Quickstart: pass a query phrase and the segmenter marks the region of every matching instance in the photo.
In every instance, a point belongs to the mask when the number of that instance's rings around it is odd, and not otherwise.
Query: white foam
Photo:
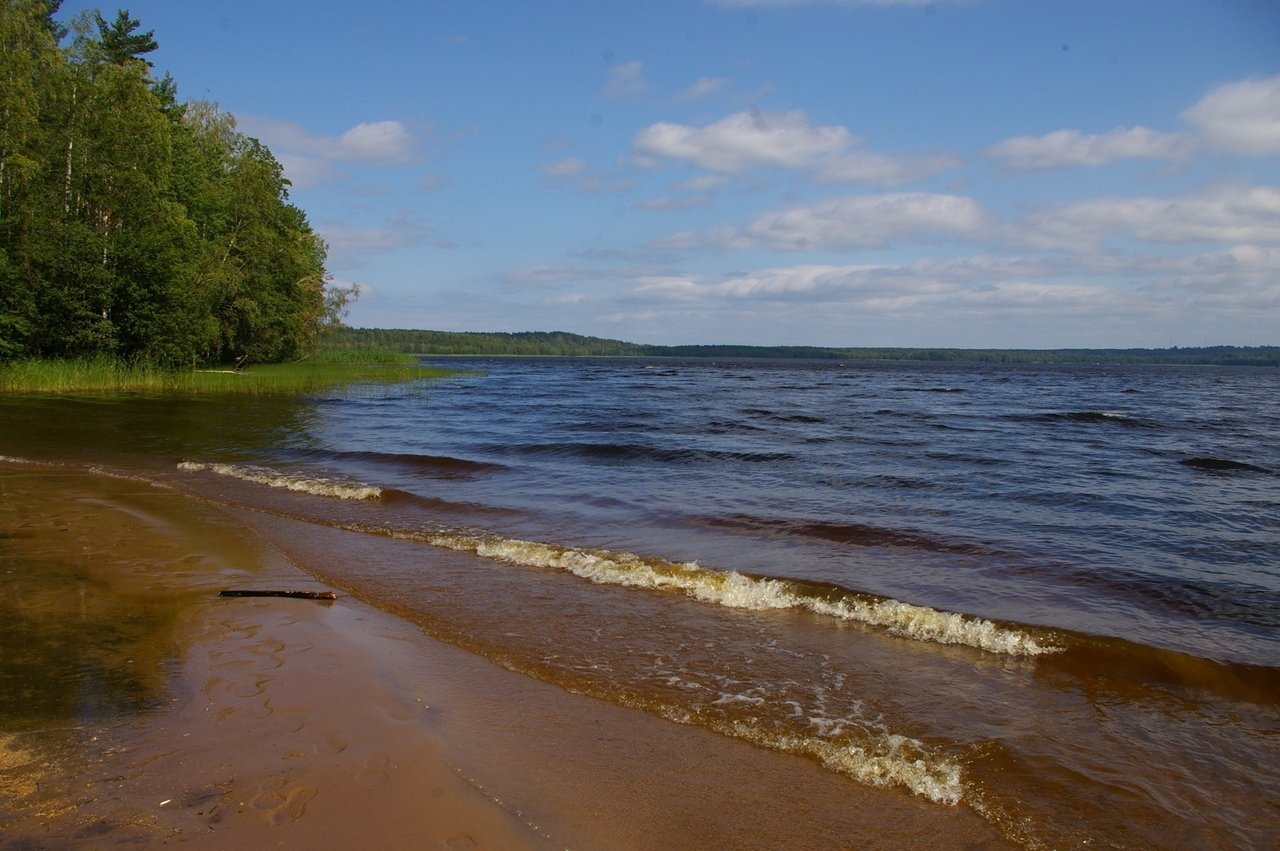
[[[592,551],[513,539],[483,538],[443,533],[417,536],[431,544],[514,564],[561,569],[597,583],[680,591],[701,601],[731,608],[756,610],[795,609],[881,628],[903,637],[942,644],[961,645],[1012,656],[1033,656],[1060,650],[1020,630],[1003,627],[985,619],[901,602],[893,599],[868,600],[847,596],[834,602],[797,592],[792,584],[782,580],[751,577],[736,572],[704,569],[695,563],[676,564],[623,552]]]
[[[347,500],[362,500],[379,498],[382,492],[379,487],[356,483],[342,482],[319,477],[290,474],[254,466],[184,461],[178,464],[179,469],[196,472],[204,471],[278,488]]]
[[[930,753],[921,742],[904,736],[892,734],[875,735],[863,743],[836,742],[816,737],[768,731],[746,721],[733,721],[722,732],[774,749],[815,758],[830,769],[847,775],[862,783],[882,787],[899,785],[934,802],[949,805],[958,804],[964,796],[961,767],[950,760]]]
[[[98,476],[147,485],[154,488],[166,490],[172,490],[172,486],[165,483],[156,481],[143,475],[134,474],[111,470],[98,466],[89,466],[88,472]]]

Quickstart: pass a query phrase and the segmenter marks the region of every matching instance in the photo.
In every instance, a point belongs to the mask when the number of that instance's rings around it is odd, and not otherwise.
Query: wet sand
[[[343,592],[335,603],[273,598],[219,598],[223,587],[319,590],[321,585],[277,547],[299,560],[308,528],[239,511],[235,516],[165,486],[78,470],[0,462],[0,615],[18,626],[0,628],[0,686],[11,695],[0,704],[0,849],[104,846],[449,848],[1002,847],[1000,836],[968,810],[929,803],[898,790],[863,787],[809,762],[574,694],[513,673],[422,634],[415,626]],[[324,559],[319,543],[308,558]]]

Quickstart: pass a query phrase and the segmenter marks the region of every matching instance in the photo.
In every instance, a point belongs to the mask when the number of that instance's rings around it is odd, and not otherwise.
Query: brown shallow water
[[[198,847],[540,848],[895,847],[991,847],[1002,842],[980,818],[890,790],[866,788],[798,757],[777,753],[565,690],[506,670],[424,635],[419,628],[344,594],[334,605],[297,600],[217,598],[222,587],[316,588],[298,552],[331,563],[328,536],[298,525],[270,530],[292,542],[291,561],[238,519],[167,487],[138,480],[25,464],[0,464],[0,652],[0,848],[143,846],[176,843]]]

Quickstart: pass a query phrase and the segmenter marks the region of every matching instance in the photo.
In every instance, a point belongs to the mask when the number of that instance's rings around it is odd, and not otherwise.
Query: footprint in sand
[[[268,823],[275,825],[296,821],[304,815],[306,805],[317,793],[317,788],[308,786],[289,786],[287,778],[280,776],[264,782],[259,788],[260,794],[250,802],[255,809],[265,810]]]

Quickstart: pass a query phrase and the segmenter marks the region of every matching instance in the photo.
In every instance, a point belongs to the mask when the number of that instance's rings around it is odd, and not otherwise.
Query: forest
[[[881,348],[727,345],[647,345],[562,332],[451,332],[407,329],[335,328],[325,336],[325,346],[332,350],[380,349],[422,355],[569,356],[622,357],[737,358],[940,361],[957,361],[1003,363],[1146,364],[1253,366],[1280,366],[1280,346],[1245,347],[1219,346],[1158,349],[985,349],[885,347]]]
[[[95,12],[80,15],[65,25],[56,18],[62,0],[0,0],[0,299],[0,360],[105,357],[169,367],[219,362],[274,362],[305,354],[351,292],[325,290],[325,244],[288,197],[289,184],[277,159],[258,141],[237,131],[233,117],[206,101],[179,102],[173,76],[156,77],[146,56],[158,48],[153,34],[122,10],[111,20]]]

